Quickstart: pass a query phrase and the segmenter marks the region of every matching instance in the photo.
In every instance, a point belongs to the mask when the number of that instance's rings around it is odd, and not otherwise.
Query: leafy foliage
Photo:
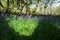
[[[43,14],[43,9],[45,13],[48,6],[48,3],[50,5],[50,9],[49,9],[51,14],[51,6],[55,0],[9,0],[9,2],[7,2],[8,0],[0,0],[0,8],[1,10],[0,11],[3,12],[3,10],[6,10],[6,11],[12,12],[12,13],[17,13],[19,16],[20,14],[30,14],[31,12],[32,14],[41,14],[42,13]],[[32,8],[31,10],[30,8],[29,5],[32,5],[33,6],[32,4],[35,4],[36,5],[36,8]],[[39,9],[41,9],[36,13],[36,10],[37,10],[38,5],[41,5],[39,6],[40,8]],[[44,8],[42,7],[44,5]],[[49,14],[49,11],[48,14]],[[33,12],[35,12],[33,13]],[[50,4],[49,3],[50,3]]]
[[[60,14],[60,7],[58,6],[54,8],[54,12],[58,14]]]

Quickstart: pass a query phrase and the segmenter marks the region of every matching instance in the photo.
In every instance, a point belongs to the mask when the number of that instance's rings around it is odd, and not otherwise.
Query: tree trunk
[[[27,18],[29,18],[28,10],[28,6],[26,4],[26,10]]]
[[[43,16],[45,13],[45,8],[42,9],[44,9]]]
[[[51,9],[51,4],[50,6],[50,11],[49,15],[52,14]]]
[[[9,0],[7,0],[7,7],[6,12],[9,13]]]
[[[18,9],[22,12],[20,12],[22,15],[23,5],[20,1],[21,0],[17,0]]]

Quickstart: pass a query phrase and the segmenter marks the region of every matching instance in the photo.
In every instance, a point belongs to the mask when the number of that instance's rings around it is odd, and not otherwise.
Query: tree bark
[[[9,0],[7,0],[7,6],[6,13],[9,13]]]

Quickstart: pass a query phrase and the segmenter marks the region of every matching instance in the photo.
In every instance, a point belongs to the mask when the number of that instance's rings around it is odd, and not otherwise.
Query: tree
[[[26,13],[28,18],[30,18],[29,14],[30,16],[30,13],[29,8],[30,10],[29,5],[32,4],[32,0],[24,0],[24,5],[26,8]]]
[[[44,11],[43,14],[45,14],[45,11],[48,6],[48,4],[50,0],[42,0],[43,5],[44,3],[43,7]]]
[[[25,2],[24,0],[16,0],[18,8],[17,10],[20,11],[21,15],[22,13],[23,8],[25,5],[24,6]],[[19,16],[19,13],[18,14]]]
[[[50,0],[49,4],[50,6],[50,13],[48,14],[52,14],[51,7],[51,6],[54,2],[56,0]]]
[[[7,7],[6,12],[9,13],[9,1],[11,0],[7,0]]]

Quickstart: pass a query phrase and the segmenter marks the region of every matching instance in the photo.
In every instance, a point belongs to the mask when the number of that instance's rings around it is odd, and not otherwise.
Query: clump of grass
[[[34,31],[34,30],[37,26],[39,20],[38,19],[30,18],[32,19],[27,19],[17,18],[16,20],[16,16],[10,16],[12,17],[7,17],[6,19],[8,22],[9,26],[15,30],[17,33],[18,31],[20,35],[24,35],[28,36],[32,34]]]

